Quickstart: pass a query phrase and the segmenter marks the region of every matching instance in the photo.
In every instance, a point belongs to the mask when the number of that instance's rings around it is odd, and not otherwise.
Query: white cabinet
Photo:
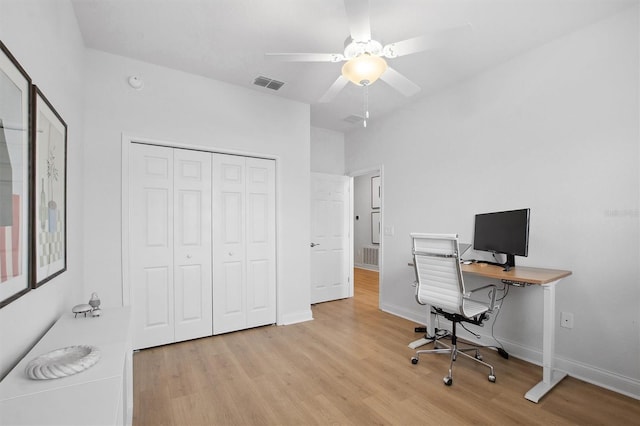
[[[214,154],[213,176],[214,188],[213,204],[214,208],[214,281],[213,290],[214,334],[223,333],[276,322],[275,222],[275,161],[220,154]]]
[[[130,223],[131,261],[130,265],[132,301],[134,309],[134,341],[136,349],[212,335],[211,229],[211,153],[137,144],[131,146],[131,212]]]
[[[0,425],[130,425],[132,421],[133,401],[131,317],[129,308],[104,308],[100,317],[75,317],[70,313],[63,315],[36,345],[0,383]],[[91,345],[100,349],[101,357],[96,364],[81,372],[67,377],[45,380],[30,380],[25,373],[25,366],[34,358],[54,350],[77,345]]]

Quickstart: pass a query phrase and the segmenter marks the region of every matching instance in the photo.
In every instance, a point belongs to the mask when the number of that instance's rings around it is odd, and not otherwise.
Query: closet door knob
[[[193,258],[192,257],[191,253],[190,255],[189,253],[186,257],[189,259]]]
[[[233,256],[233,252],[228,252],[228,256]]]

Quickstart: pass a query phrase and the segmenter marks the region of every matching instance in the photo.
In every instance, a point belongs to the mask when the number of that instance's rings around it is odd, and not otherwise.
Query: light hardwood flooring
[[[488,382],[486,368],[461,357],[454,366],[454,386],[446,387],[441,380],[448,370],[448,357],[441,355],[424,355],[416,366],[409,362],[413,352],[406,344],[420,336],[414,333],[414,323],[379,310],[377,273],[356,269],[354,298],[319,304],[312,306],[314,320],[296,325],[263,327],[144,350],[134,354],[134,425],[390,425],[461,425],[465,424],[598,425],[638,424],[640,420],[640,401],[568,377],[537,404],[525,400],[523,394],[541,379],[541,368],[514,358],[505,360],[489,349],[483,351],[484,359],[495,366],[496,383]]]

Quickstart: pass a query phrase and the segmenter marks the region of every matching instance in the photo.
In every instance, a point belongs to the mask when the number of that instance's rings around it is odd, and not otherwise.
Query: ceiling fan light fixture
[[[355,41],[349,37],[345,41],[344,58],[348,59],[352,59],[364,53],[368,53],[374,55],[380,56],[383,52],[383,47],[381,43],[375,40],[361,41]]]
[[[351,59],[344,64],[342,68],[342,76],[355,84],[362,86],[374,83],[387,69],[387,63],[382,57],[368,53],[364,53],[352,59]]]

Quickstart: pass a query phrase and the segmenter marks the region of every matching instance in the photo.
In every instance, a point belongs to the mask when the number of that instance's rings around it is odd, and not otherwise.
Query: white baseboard
[[[293,313],[285,314],[281,317],[277,324],[280,325],[289,325],[309,321],[313,320],[313,317],[311,309],[307,310]]]
[[[556,357],[555,362],[558,369],[566,372],[573,377],[584,381],[630,397],[635,399],[640,400],[640,380],[627,377],[573,360],[569,360],[561,357]]]
[[[570,376],[597,386],[640,400],[640,380],[624,376],[573,360],[561,357],[556,355],[554,360],[556,369],[566,372]],[[509,354],[514,357],[542,367],[542,352],[541,348],[528,347],[496,336]],[[381,310],[420,324],[425,324],[427,317],[401,307],[381,303]],[[480,340],[463,329],[459,329],[458,334],[464,340],[486,346],[495,346],[499,344],[489,335],[484,334],[482,329],[478,330]],[[445,328],[450,327],[450,322],[443,318],[439,318],[439,326]]]
[[[386,304],[381,301],[380,308],[383,311],[417,323],[418,324],[425,324],[426,318],[426,307],[421,306],[417,304],[415,305],[419,308],[423,308],[425,314],[421,314],[413,310],[407,310],[406,308],[395,305]]]
[[[354,263],[354,267],[356,268],[363,269],[367,270],[374,271],[378,272],[380,270],[374,265],[362,264],[358,263]]]

